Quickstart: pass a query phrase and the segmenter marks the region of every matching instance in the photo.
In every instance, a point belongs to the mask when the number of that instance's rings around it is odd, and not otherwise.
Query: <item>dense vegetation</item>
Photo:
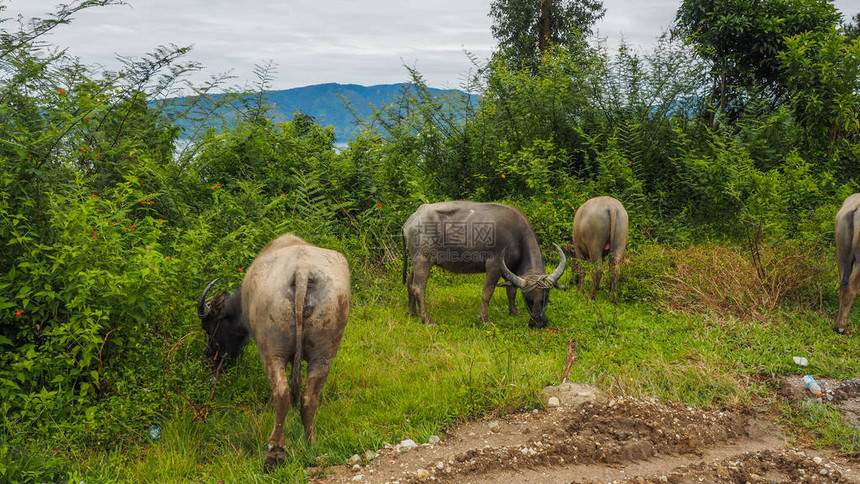
[[[534,390],[556,379],[567,336],[588,339],[576,377],[619,391],[640,392],[702,404],[751,398],[743,375],[790,370],[775,357],[798,343],[821,363],[817,370],[836,377],[856,374],[857,343],[829,334],[836,287],[831,248],[833,216],[844,197],[858,190],[860,167],[860,45],[855,24],[838,26],[839,14],[826,0],[762,1],[769,8],[745,9],[740,0],[686,0],[679,12],[679,36],[661,38],[653,53],[608,52],[572,29],[529,55],[498,52],[464,88],[472,97],[433,95],[417,71],[399,101],[376,111],[344,150],[335,149],[334,132],[302,114],[287,122],[274,122],[262,101],[271,80],[267,68],[258,70],[258,92],[216,97],[225,84],[188,85],[183,75],[199,67],[184,60],[188,48],[160,47],[141,58],[125,59],[121,72],[95,72],[41,41],[46,32],[67,22],[77,10],[114,2],[89,0],[66,6],[53,17],[0,32],[0,409],[0,479],[16,482],[51,480],[148,480],[257,475],[268,389],[254,354],[218,380],[200,362],[203,342],[192,304],[205,282],[218,275],[227,286],[240,284],[243,269],[268,240],[287,231],[346,254],[352,267],[355,307],[343,348],[323,396],[318,446],[303,447],[296,424],[288,431],[298,447],[289,467],[273,478],[300,478],[322,453],[334,462],[385,439],[430,434],[461,418],[535,405]],[[600,309],[571,293],[559,296],[551,315],[557,331],[532,331],[493,304],[498,327],[477,329],[477,281],[433,275],[430,304],[440,304],[440,330],[427,329],[405,316],[405,293],[399,285],[399,226],[420,203],[449,199],[503,201],[525,211],[544,246],[567,240],[574,211],[586,198],[604,194],[621,199],[631,216],[631,250],[619,309]],[[523,6],[509,0],[494,3],[494,17]],[[667,308],[712,312],[706,318],[662,312]],[[163,445],[154,445],[146,429],[160,425]],[[231,110],[229,124],[214,116],[220,104]],[[706,341],[675,355],[680,342]],[[603,11],[590,2],[588,19]],[[771,337],[777,323],[789,329]]]

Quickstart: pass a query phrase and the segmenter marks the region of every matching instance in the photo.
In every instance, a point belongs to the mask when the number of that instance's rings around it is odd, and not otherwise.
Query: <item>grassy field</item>
[[[524,303],[517,297],[522,317],[507,316],[504,290],[497,290],[490,305],[491,326],[477,324],[482,276],[455,276],[435,269],[428,288],[428,308],[438,327],[427,327],[407,315],[405,287],[398,283],[399,273],[382,276],[354,298],[354,305],[341,347],[321,399],[317,420],[317,443],[306,446],[298,413],[292,410],[287,417],[288,464],[276,472],[264,475],[261,464],[274,415],[268,401],[270,394],[254,344],[246,349],[238,365],[218,382],[213,412],[205,422],[194,422],[191,411],[172,416],[161,428],[161,438],[155,441],[139,435],[138,444],[109,449],[69,450],[79,469],[73,473],[89,482],[303,482],[306,467],[343,463],[350,455],[408,438],[420,443],[461,421],[481,415],[519,411],[540,406],[538,395],[543,386],[559,383],[564,369],[567,342],[571,337],[579,341],[579,358],[569,379],[594,384],[611,393],[648,396],[681,401],[697,406],[716,404],[762,404],[770,401],[762,375],[798,373],[791,356],[805,355],[811,363],[806,372],[822,377],[848,378],[860,375],[860,339],[835,335],[831,320],[814,313],[786,315],[780,313],[759,322],[730,322],[714,316],[698,316],[661,310],[654,304],[623,301],[617,306],[610,304],[604,291],[594,303],[575,290],[552,292],[548,329],[528,329]],[[818,429],[823,444],[845,447],[844,438],[856,440],[857,433],[843,426],[828,408],[795,409],[773,406],[801,431],[805,425]]]

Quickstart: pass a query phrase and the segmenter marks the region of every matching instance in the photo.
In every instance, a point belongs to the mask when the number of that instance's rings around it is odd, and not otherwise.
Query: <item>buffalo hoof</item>
[[[834,327],[834,331],[838,334],[843,335],[850,335],[850,333],[846,328]]]
[[[284,465],[286,461],[286,454],[284,449],[280,447],[274,447],[267,452],[265,457],[264,468],[266,472],[270,472]]]
[[[509,310],[509,314],[510,316],[519,317],[520,315],[519,311],[515,309],[516,310],[510,311]]]

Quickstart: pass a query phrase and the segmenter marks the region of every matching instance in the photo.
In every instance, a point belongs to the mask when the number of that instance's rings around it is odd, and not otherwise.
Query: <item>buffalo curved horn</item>
[[[503,277],[508,281],[512,283],[515,287],[522,288],[525,284],[525,280],[522,278],[512,273],[507,267],[504,261],[505,257],[505,249],[503,249],[500,255],[500,265]]]
[[[555,286],[563,274],[566,268],[566,257],[563,250],[557,244],[553,243],[554,246],[557,250],[560,256],[560,260],[558,266],[549,276]]]
[[[206,297],[211,288],[218,282],[219,278],[215,278],[206,286],[198,301],[197,308],[197,317],[201,319],[205,318],[209,312],[208,304],[207,306],[206,301]]]

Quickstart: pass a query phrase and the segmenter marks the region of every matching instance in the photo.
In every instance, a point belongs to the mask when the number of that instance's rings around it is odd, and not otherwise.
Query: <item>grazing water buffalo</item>
[[[620,263],[624,253],[628,235],[628,215],[621,203],[617,199],[607,196],[600,196],[588,200],[576,211],[573,224],[572,236],[575,258],[579,260],[586,260],[592,263],[598,263],[608,256],[611,275],[611,302],[617,303],[617,282],[620,271]],[[571,284],[576,284],[584,293],[585,275],[585,268],[577,261]],[[594,300],[602,275],[601,264],[597,264],[592,275],[593,285],[590,297]]]
[[[242,286],[231,294],[219,292],[207,303],[206,296],[218,278],[208,284],[199,299],[197,313],[209,338],[206,356],[213,364],[230,363],[237,357],[250,335],[255,341],[271,387],[275,410],[274,428],[269,438],[265,467],[271,469],[285,461],[284,419],[291,403],[298,407],[302,361],[307,361],[307,382],[301,397],[301,416],[306,438],[310,443],[315,437],[314,419],[321,391],[337,352],[348,317],[350,302],[350,276],[347,261],[339,252],[316,247],[288,233],[269,243],[258,255],[246,272]],[[288,363],[292,364],[291,379],[287,382],[285,368]]]
[[[860,271],[856,271],[855,265],[860,261],[860,194],[854,194],[847,197],[835,218],[835,232],[836,254],[840,284],[839,291],[840,306],[834,329],[837,333],[844,334],[848,333],[848,318],[853,300],[860,288]]]
[[[402,227],[402,238],[404,246],[403,280],[407,285],[410,314],[416,315],[416,301],[422,322],[432,325],[425,303],[425,291],[431,269],[434,265],[455,273],[486,273],[482,296],[482,303],[479,320],[489,324],[488,303],[501,276],[505,276],[510,315],[518,315],[515,300],[517,288],[521,289],[530,314],[529,326],[543,328],[547,322],[545,312],[549,299],[549,292],[553,287],[564,289],[558,282],[566,267],[566,259],[561,249],[556,245],[561,258],[558,267],[550,275],[546,274],[541,252],[533,229],[525,217],[515,209],[501,204],[454,201],[421,205]],[[412,270],[407,277],[408,256],[412,258]]]

